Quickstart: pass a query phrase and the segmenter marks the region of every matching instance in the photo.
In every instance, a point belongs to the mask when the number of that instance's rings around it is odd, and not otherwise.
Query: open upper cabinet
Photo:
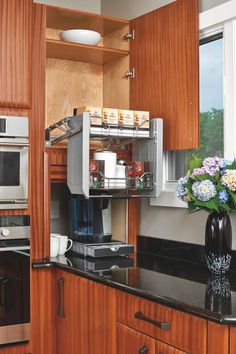
[[[177,1],[130,21],[65,9],[46,6],[46,54],[47,58],[46,73],[46,127],[53,123],[73,114],[73,108],[83,106],[106,107],[128,109],[148,110],[153,118],[163,118],[164,126],[164,149],[171,150],[196,148],[199,143],[199,139],[198,44],[198,0],[178,0]],[[102,35],[102,42],[97,46],[91,46],[61,41],[58,34],[65,29],[84,28],[99,31]],[[125,39],[126,33],[130,34],[129,39]],[[127,78],[127,72],[132,76]]]

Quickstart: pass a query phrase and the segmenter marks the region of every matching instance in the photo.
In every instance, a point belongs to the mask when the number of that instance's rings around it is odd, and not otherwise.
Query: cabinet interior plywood
[[[112,237],[114,240],[125,241],[126,241],[126,227],[127,223],[126,212],[126,200],[113,200],[112,203],[112,213],[111,211],[112,219]]]
[[[112,62],[108,64],[104,65],[104,76],[103,95],[104,99],[103,100],[104,107],[111,107],[123,109],[129,109],[130,85],[130,79],[124,78],[124,74],[129,70],[129,55],[123,58]]]
[[[103,46],[109,48],[115,48],[129,51],[129,40],[123,40],[124,35],[128,33],[129,31],[129,25],[127,25],[103,37]]]
[[[73,108],[87,105],[94,106],[102,106],[103,102],[103,77],[102,68],[100,65],[53,59],[47,59],[46,84],[46,126],[47,126],[65,117],[73,115]]]

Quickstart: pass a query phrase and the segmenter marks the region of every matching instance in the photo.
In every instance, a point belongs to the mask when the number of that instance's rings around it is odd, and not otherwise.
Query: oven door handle
[[[7,302],[7,297],[8,299],[7,293],[7,289],[9,281],[9,279],[8,277],[4,275],[5,276],[0,276],[0,306],[2,306],[6,309],[9,309]]]
[[[29,143],[23,142],[22,143],[18,142],[0,142],[0,147],[3,146],[11,146],[15,147],[13,146],[25,147],[29,147]]]

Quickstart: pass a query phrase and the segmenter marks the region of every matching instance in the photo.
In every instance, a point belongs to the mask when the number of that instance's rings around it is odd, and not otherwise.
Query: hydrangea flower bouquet
[[[232,235],[232,229],[228,213],[236,209],[236,161],[231,161],[217,157],[208,157],[203,160],[198,157],[194,156],[189,164],[189,170],[186,176],[182,177],[178,182],[177,196],[188,204],[188,213],[192,213],[202,209],[209,212],[205,230],[206,260],[208,268],[212,273],[219,275],[224,274],[229,270],[231,259]]]
[[[227,213],[231,212],[232,210],[236,210],[236,161],[231,161],[217,157],[208,157],[203,160],[196,156],[193,157],[189,163],[189,169],[187,175],[179,179],[178,183],[177,196],[182,200],[188,203],[188,212],[191,213],[202,209],[208,212]]]

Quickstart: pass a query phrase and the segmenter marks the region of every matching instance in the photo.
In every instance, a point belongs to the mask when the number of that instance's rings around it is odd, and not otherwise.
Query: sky
[[[208,112],[211,108],[222,109],[223,107],[223,39],[219,39],[214,41],[200,46],[200,112]]]

